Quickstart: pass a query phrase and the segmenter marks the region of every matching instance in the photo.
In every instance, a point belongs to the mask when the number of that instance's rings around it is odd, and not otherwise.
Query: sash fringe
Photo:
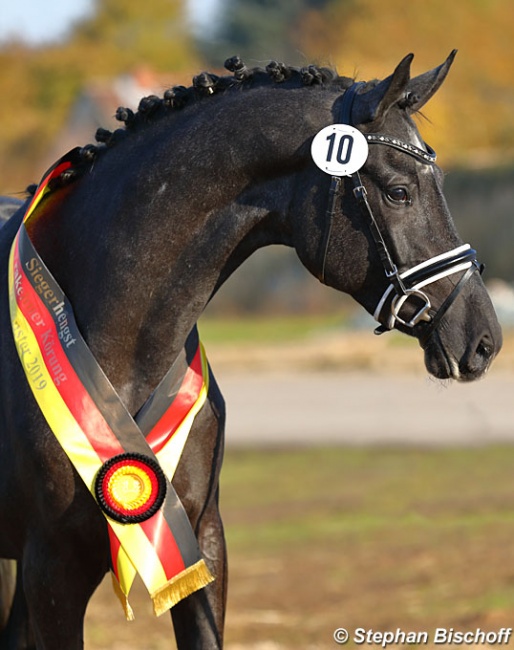
[[[167,584],[160,588],[151,595],[155,615],[160,616],[167,611],[181,600],[211,583],[215,579],[203,559],[188,567],[178,575],[169,580]]]
[[[123,592],[119,583],[115,575],[111,571],[111,576],[113,589],[115,594],[119,600],[124,612],[127,621],[131,621],[135,620],[135,616],[133,611],[130,605],[128,600],[128,596]]]

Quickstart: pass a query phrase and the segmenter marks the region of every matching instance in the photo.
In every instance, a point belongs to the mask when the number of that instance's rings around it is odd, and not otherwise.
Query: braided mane
[[[88,144],[80,149],[81,164],[65,171],[59,178],[54,180],[54,184],[61,185],[67,184],[82,175],[98,156],[134,132],[139,131],[172,111],[176,111],[218,93],[237,90],[243,90],[271,84],[280,84],[284,87],[321,86],[337,83],[342,90],[353,84],[353,79],[340,76],[330,68],[311,65],[301,68],[289,66],[273,60],[264,68],[258,67],[248,68],[238,55],[225,60],[224,67],[233,74],[222,76],[207,72],[194,76],[191,87],[175,86],[165,91],[162,97],[152,95],[142,98],[136,111],[121,106],[116,110],[115,118],[125,126],[112,131],[100,127],[96,132],[95,137],[97,144]],[[27,191],[31,192],[34,186],[30,186]]]

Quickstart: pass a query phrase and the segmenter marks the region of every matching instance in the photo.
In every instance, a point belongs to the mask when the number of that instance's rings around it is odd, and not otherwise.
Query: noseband
[[[397,323],[411,329],[422,321],[428,322],[420,342],[426,342],[440,322],[445,313],[460,293],[475,270],[482,272],[482,266],[477,262],[476,251],[466,244],[457,247],[447,252],[431,258],[407,270],[400,273],[388,249],[367,198],[367,192],[358,171],[350,175],[353,182],[353,195],[359,204],[366,219],[386,276],[390,283],[378,303],[373,315],[380,324],[375,330],[375,334],[381,334],[394,328]],[[368,143],[389,146],[415,158],[423,164],[434,165],[436,158],[435,152],[427,145],[425,150],[390,136],[377,133],[364,134]],[[338,176],[332,176],[327,209],[325,230],[320,249],[321,282],[325,280],[325,269],[331,229],[337,201],[341,194],[342,179]],[[457,272],[465,272],[435,313],[431,313],[432,306],[429,298],[423,289],[428,285]],[[358,90],[363,84],[355,83],[345,91],[342,100],[340,123],[353,126],[351,116],[353,104]],[[400,316],[400,311],[411,297],[421,303],[421,307],[416,307],[414,315],[407,320]],[[390,299],[389,313],[384,313],[388,299]]]

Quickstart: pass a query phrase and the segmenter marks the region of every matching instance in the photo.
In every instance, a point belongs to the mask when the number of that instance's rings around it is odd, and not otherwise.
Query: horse
[[[0,228],[4,225],[7,220],[23,205],[23,200],[8,196],[0,196]]]
[[[130,414],[136,415],[186,346],[206,305],[231,274],[258,248],[277,244],[293,247],[302,263],[321,282],[352,297],[378,320],[378,332],[396,329],[419,340],[428,372],[436,378],[467,382],[483,377],[501,346],[503,337],[473,249],[458,236],[442,191],[442,172],[435,162],[435,152],[424,142],[413,119],[444,82],[455,56],[455,51],[440,66],[411,78],[412,53],[403,59],[388,78],[362,83],[321,66],[291,67],[272,60],[266,67],[247,67],[238,56],[226,61],[227,74],[200,73],[189,87],[173,87],[162,95],[143,98],[136,112],[120,106],[115,116],[124,124],[112,132],[99,128],[95,143],[80,148],[75,162],[57,175],[43,215],[30,229],[31,242],[72,305],[81,335]],[[89,599],[109,569],[109,535],[104,514],[50,428],[31,391],[14,342],[9,312],[8,257],[30,199],[0,229],[0,347],[2,360],[0,380],[0,557],[17,561],[17,587],[11,614],[2,632],[0,648],[82,649],[84,617]],[[200,552],[215,580],[170,608],[178,649],[222,648],[227,582],[227,560],[219,500],[219,478],[223,455],[225,404],[210,367],[208,394],[193,423],[172,482],[198,542]],[[313,141],[321,134],[327,170],[314,161]],[[352,147],[363,147],[368,150],[354,170]]]

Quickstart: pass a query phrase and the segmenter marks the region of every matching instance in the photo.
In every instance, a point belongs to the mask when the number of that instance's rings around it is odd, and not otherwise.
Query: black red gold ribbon
[[[191,332],[183,352],[139,413],[133,418],[123,404],[82,337],[75,321],[72,306],[32,245],[26,227],[28,221],[37,217],[37,208],[51,188],[53,179],[73,165],[75,151],[57,163],[44,178],[31,202],[12,246],[9,267],[10,309],[14,341],[30,387],[43,414],[63,449],[85,483],[97,500],[108,523],[113,583],[129,620],[134,616],[127,598],[136,574],[140,575],[152,598],[156,615],[160,615],[183,598],[214,580],[202,557],[188,518],[171,482],[194,419],[205,402],[208,388],[208,365],[196,329]]]

